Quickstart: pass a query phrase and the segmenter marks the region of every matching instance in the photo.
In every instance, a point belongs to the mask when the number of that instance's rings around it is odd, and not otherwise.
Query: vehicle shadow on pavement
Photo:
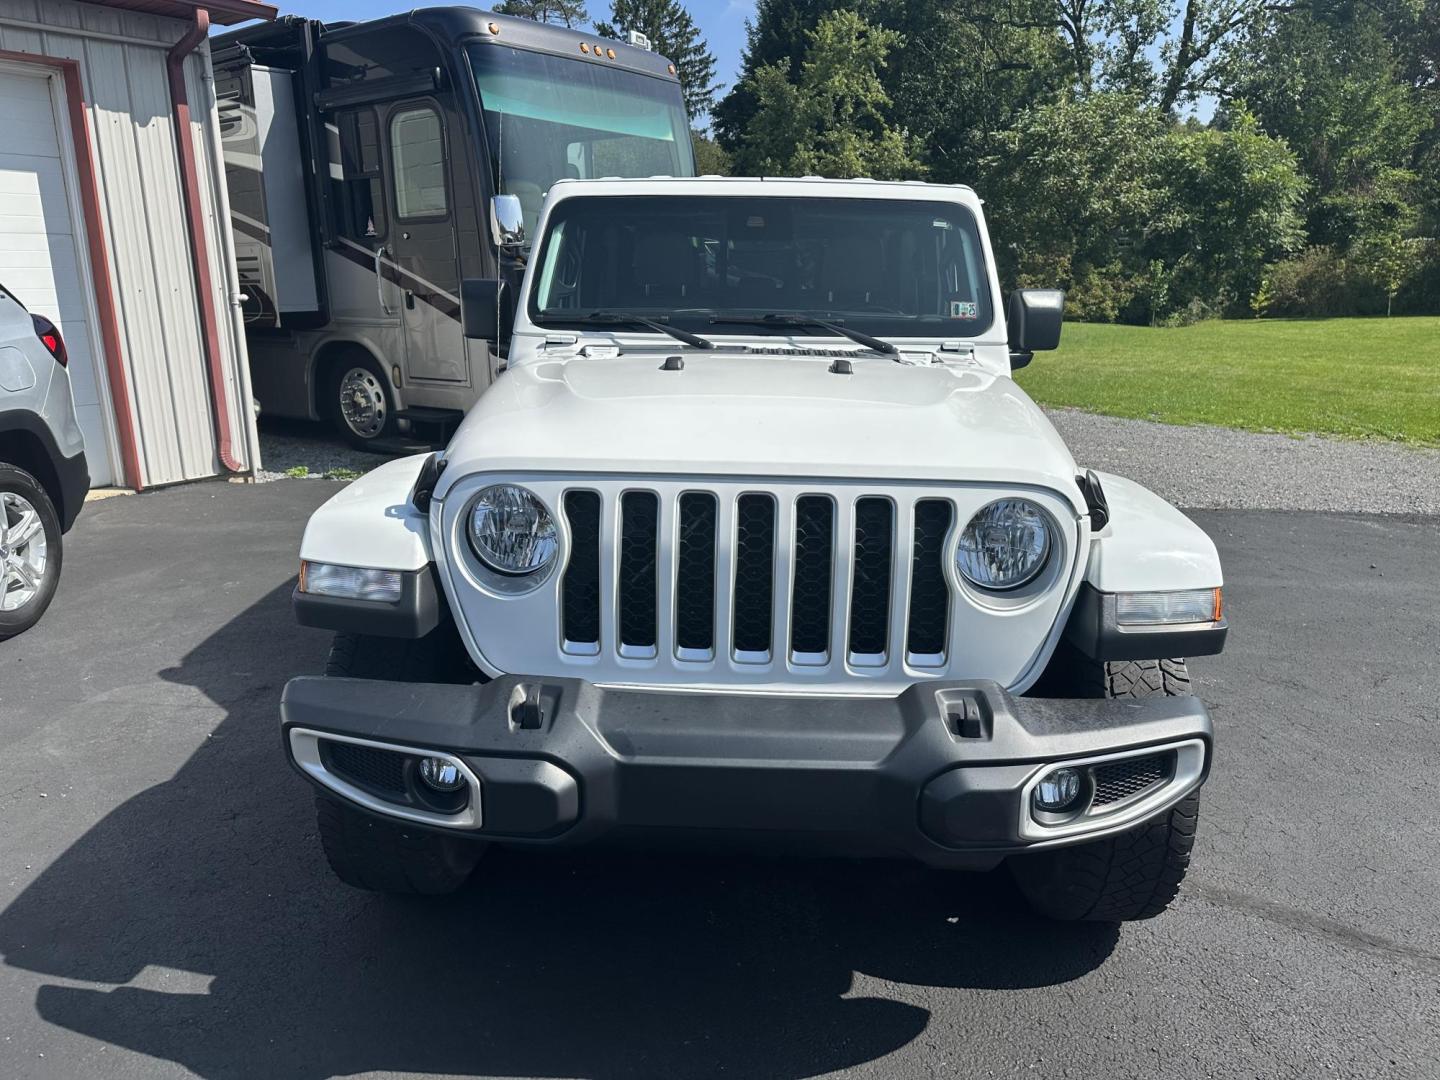
[[[546,855],[493,851],[462,895],[440,901],[398,901],[349,890],[328,876],[314,831],[309,790],[282,760],[276,714],[279,688],[289,675],[314,670],[323,645],[290,621],[288,583],[240,614],[161,676],[199,689],[225,710],[226,719],[175,775],[121,804],[53,863],[0,916],[0,951],[6,964],[54,978],[104,984],[98,988],[56,982],[40,986],[35,1008],[51,1024],[183,1066],[205,1077],[321,1077],[372,1070],[525,1076],[809,1076],[883,1057],[924,1033],[930,1015],[893,984],[988,989],[1064,984],[1101,965],[1117,943],[1114,926],[1059,926],[1028,918],[1004,875],[944,875],[906,864],[623,854]],[[962,1046],[970,1032],[948,1031],[945,1042]]]

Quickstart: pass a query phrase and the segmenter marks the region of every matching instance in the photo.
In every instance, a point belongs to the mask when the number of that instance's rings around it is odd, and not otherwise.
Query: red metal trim
[[[195,9],[200,8],[206,9],[213,23],[228,25],[251,20],[273,20],[277,14],[277,9],[274,5],[254,0],[89,0],[105,7],[138,12],[186,21],[190,20]]]
[[[64,82],[79,188],[107,382],[114,411],[121,455],[122,483],[138,491],[143,487],[134,414],[124,363],[108,253],[103,224],[99,186],[94,163],[93,140],[84,96],[79,62],[71,59],[0,49],[0,59],[52,68],[60,73]]]
[[[182,200],[186,214],[195,274],[196,291],[212,399],[219,458],[229,472],[242,472],[246,467],[235,457],[230,434],[230,415],[221,356],[219,318],[215,303],[208,248],[201,205],[200,187],[184,73],[184,61],[207,35],[210,23],[207,9],[198,8],[194,11],[191,29],[167,51],[167,70],[174,114],[175,133],[182,177]]]

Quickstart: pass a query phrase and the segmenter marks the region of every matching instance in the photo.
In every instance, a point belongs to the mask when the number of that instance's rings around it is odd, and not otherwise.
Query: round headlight
[[[1032,580],[1046,564],[1051,546],[1051,533],[1047,515],[1036,505],[1023,499],[1011,498],[998,500],[983,507],[971,520],[960,537],[956,555],[958,571],[972,584],[989,590],[1005,590],[1019,587]]]
[[[558,541],[555,520],[537,496],[518,485],[503,484],[486,488],[477,496],[470,513],[468,532],[472,547],[483,562],[495,571],[510,575],[528,575],[544,569],[555,557]]]

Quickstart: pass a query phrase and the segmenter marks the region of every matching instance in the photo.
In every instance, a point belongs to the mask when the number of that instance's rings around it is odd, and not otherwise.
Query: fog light
[[[435,757],[422,757],[419,763],[419,774],[422,781],[429,787],[440,792],[454,792],[465,786],[466,781],[458,766],[450,759]]]
[[[1082,777],[1079,770],[1067,766],[1053,770],[1043,776],[1035,788],[1032,796],[1036,809],[1051,813],[1063,812],[1073,808],[1080,798],[1082,787]]]

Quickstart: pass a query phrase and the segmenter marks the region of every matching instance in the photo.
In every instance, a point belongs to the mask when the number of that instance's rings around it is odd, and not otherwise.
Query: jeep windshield
[[[634,71],[493,44],[468,49],[482,106],[491,160],[497,163],[498,191],[519,196],[528,222],[534,225],[544,194],[557,179],[605,176],[693,176],[694,168],[688,121],[678,84]]]
[[[958,203],[888,199],[639,195],[635,196],[576,196],[555,205],[541,249],[529,310],[531,321],[542,327],[576,326],[598,311],[626,312],[697,333],[824,334],[837,328],[874,337],[974,337],[990,326],[993,314],[983,251],[974,215]]]

